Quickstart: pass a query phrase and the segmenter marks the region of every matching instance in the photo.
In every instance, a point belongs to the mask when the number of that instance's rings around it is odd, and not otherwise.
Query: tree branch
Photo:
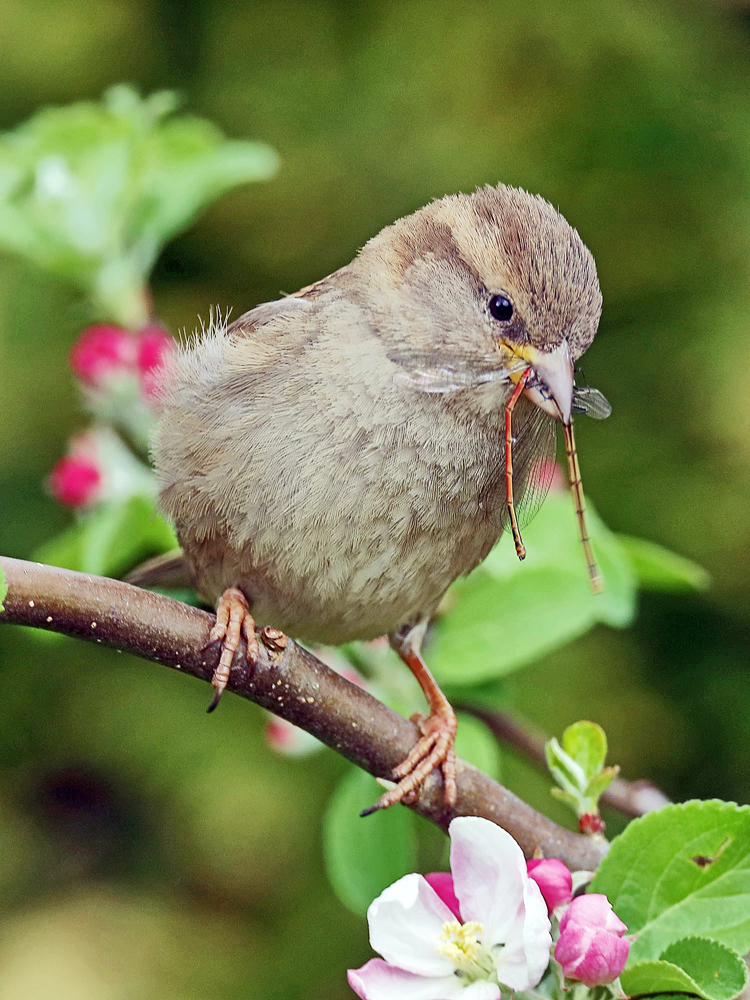
[[[36,627],[108,645],[210,682],[216,657],[203,652],[214,616],[163,596],[117,581],[1,556],[0,565],[9,586],[0,622]],[[280,651],[267,631],[259,630],[260,655],[254,665],[246,663],[244,644],[237,653],[227,689],[254,702],[307,731],[363,769],[378,777],[387,777],[413,746],[419,733],[414,725],[332,670],[292,640]],[[458,802],[451,813],[443,805],[442,780],[436,775],[430,776],[413,808],[445,830],[453,815],[478,815],[493,820],[512,834],[529,857],[537,850],[549,857],[558,857],[573,869],[595,869],[608,848],[604,839],[570,833],[468,764],[458,760]]]

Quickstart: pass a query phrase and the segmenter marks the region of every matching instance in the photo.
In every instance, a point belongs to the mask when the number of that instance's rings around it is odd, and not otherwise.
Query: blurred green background
[[[650,777],[676,799],[700,796],[750,801],[750,679],[746,670],[750,635],[750,7],[717,0],[512,2],[508,0],[234,3],[205,0],[0,0],[0,128],[10,128],[41,105],[97,97],[113,82],[182,89],[188,108],[217,122],[230,137],[264,140],[279,152],[283,166],[275,179],[226,196],[163,254],[153,281],[156,314],[173,330],[189,329],[216,304],[235,313],[315,280],[346,262],[382,226],[437,196],[502,180],[543,194],[577,227],[597,259],[605,303],[600,332],[583,365],[587,381],[607,394],[615,409],[606,424],[578,421],[577,434],[587,494],[611,528],[660,542],[706,566],[714,584],[704,596],[643,596],[636,626],[623,633],[601,628],[508,681],[514,705],[552,733],[581,716],[601,722],[626,777]],[[344,764],[329,752],[301,763],[266,750],[261,712],[229,696],[209,719],[206,686],[102,649],[0,628],[0,999],[348,997],[344,969],[369,957],[365,924],[338,904],[322,872],[319,817]],[[71,433],[85,424],[67,369],[67,351],[88,317],[69,290],[14,260],[0,261],[0,552],[24,558],[69,522],[69,515],[45,494],[42,483]],[[503,777],[517,792],[554,814],[545,781],[506,753]]]

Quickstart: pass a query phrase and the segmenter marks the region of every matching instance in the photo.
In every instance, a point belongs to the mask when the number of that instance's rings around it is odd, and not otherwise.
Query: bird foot
[[[204,649],[206,651],[218,645],[221,650],[219,662],[213,673],[212,684],[215,694],[206,712],[212,712],[217,706],[228,681],[234,656],[243,636],[246,640],[247,648],[247,662],[252,663],[258,655],[259,647],[255,634],[255,622],[250,612],[248,602],[244,594],[237,588],[228,588],[219,599],[216,611],[216,622],[209,635],[209,641]]]
[[[453,710],[447,702],[427,718],[418,713],[410,719],[418,725],[422,735],[409,754],[392,772],[396,785],[381,796],[373,806],[360,813],[365,816],[378,810],[387,808],[399,802],[409,805],[416,801],[420,787],[433,770],[439,767],[443,773],[445,805],[450,809],[455,805],[457,794],[454,745],[457,723]]]

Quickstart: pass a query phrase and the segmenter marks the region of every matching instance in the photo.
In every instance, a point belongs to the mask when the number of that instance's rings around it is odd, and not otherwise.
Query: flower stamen
[[[451,961],[457,969],[468,973],[476,971],[477,964],[483,950],[481,937],[484,933],[484,927],[480,922],[470,921],[462,924],[455,920],[445,922],[439,937],[442,943],[436,946],[436,951]]]

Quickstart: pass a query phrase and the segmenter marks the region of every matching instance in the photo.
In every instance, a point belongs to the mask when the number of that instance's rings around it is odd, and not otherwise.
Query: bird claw
[[[216,612],[216,622],[209,634],[209,640],[204,649],[204,653],[219,646],[221,650],[219,662],[214,670],[212,681],[214,696],[206,712],[212,712],[217,706],[229,679],[233,660],[242,638],[245,638],[247,647],[246,656],[248,663],[253,663],[258,655],[259,647],[255,632],[255,622],[250,613],[248,601],[243,593],[237,588],[228,588],[219,599]]]
[[[420,787],[436,767],[442,771],[444,783],[444,799],[446,807],[451,808],[455,805],[457,794],[454,743],[457,725],[454,712],[448,707],[426,718],[420,715],[411,718],[420,728],[422,735],[405,759],[391,772],[397,784],[382,795],[372,807],[363,811],[361,815],[365,816],[400,802],[410,806],[417,800]]]

